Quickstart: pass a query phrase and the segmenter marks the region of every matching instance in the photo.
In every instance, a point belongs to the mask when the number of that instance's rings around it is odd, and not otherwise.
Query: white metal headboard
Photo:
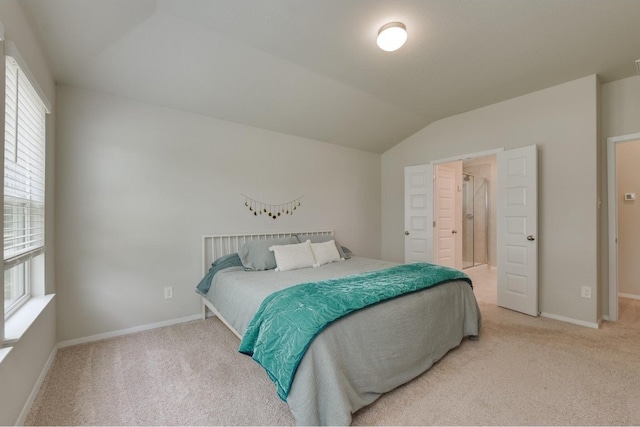
[[[216,235],[202,235],[202,266],[203,274],[206,274],[214,260],[222,256],[237,252],[247,241],[254,240],[261,240],[290,237],[298,234],[302,234],[316,236],[334,236],[334,230],[323,230],[319,231],[316,230],[312,231],[278,232],[266,233],[232,234]]]

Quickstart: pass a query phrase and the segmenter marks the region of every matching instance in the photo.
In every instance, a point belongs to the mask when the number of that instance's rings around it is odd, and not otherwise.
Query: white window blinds
[[[5,101],[4,200],[4,269],[6,270],[39,254],[44,251],[45,150],[45,107],[23,71],[12,57],[8,56],[6,60]]]

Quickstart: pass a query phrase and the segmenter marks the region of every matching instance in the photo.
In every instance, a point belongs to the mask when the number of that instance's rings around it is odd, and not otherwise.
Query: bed
[[[470,283],[465,280],[449,280],[442,284],[389,299],[352,312],[331,322],[313,338],[295,368],[290,387],[284,397],[298,425],[349,425],[353,413],[376,400],[379,396],[413,379],[427,370],[450,350],[458,346],[465,337],[477,337],[480,329],[480,313]],[[253,328],[254,317],[267,298],[281,291],[306,282],[320,283],[348,276],[378,274],[402,267],[394,263],[353,256],[314,268],[295,269],[288,271],[246,271],[243,265],[232,265],[217,271],[210,282],[210,287],[202,298],[202,317],[206,317],[208,309],[242,340],[249,327]],[[320,241],[334,240],[333,231],[313,231],[307,232],[202,236],[203,272],[207,272],[213,261],[240,251],[247,241],[279,239],[286,241],[300,235]],[[267,368],[270,378],[273,372]]]

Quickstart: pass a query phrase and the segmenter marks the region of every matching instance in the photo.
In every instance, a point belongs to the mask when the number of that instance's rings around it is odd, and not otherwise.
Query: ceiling
[[[636,75],[634,60],[640,58],[640,0],[238,0],[22,0],[36,25],[58,83],[147,103],[174,108],[252,126],[378,153],[382,153],[436,120],[595,73],[605,82]],[[389,21],[402,21],[408,29],[408,42],[397,52],[383,52],[374,42],[379,28]]]

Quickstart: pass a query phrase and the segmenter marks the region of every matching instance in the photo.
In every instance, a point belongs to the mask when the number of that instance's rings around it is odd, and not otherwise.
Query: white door
[[[456,267],[456,237],[457,232],[456,227],[456,186],[455,169],[442,165],[435,165],[435,230],[434,243],[435,263],[454,268]]]
[[[537,166],[536,145],[500,152],[497,156],[498,169],[497,240],[497,305],[534,316],[538,316],[537,249]]]
[[[433,198],[433,168],[431,164],[405,167],[405,263],[424,262],[433,262],[432,244],[433,236],[433,230],[432,226],[433,216],[432,202]]]

